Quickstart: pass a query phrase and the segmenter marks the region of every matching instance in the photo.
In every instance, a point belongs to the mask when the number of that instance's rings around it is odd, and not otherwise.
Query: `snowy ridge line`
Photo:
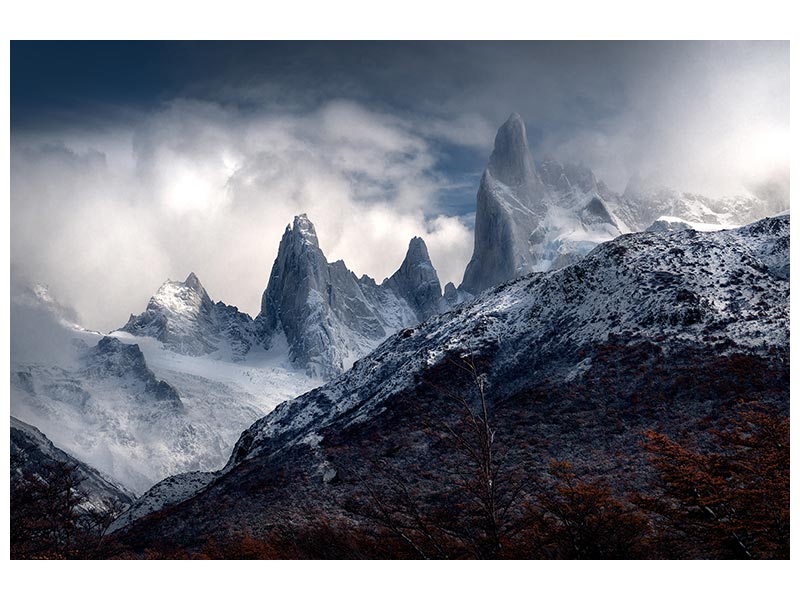
[[[726,232],[699,232],[692,230],[663,233],[628,234],[599,246],[582,261],[557,271],[525,276],[485,292],[469,304],[389,338],[370,355],[357,362],[351,370],[322,387],[283,404],[246,431],[236,445],[226,469],[261,452],[273,453],[319,431],[346,413],[351,420],[366,418],[399,390],[409,387],[415,375],[436,364],[448,352],[501,346],[497,360],[512,360],[515,344],[538,348],[543,353],[605,341],[614,336],[630,339],[650,339],[677,344],[713,339],[727,340],[735,347],[756,351],[788,343],[788,217],[778,217]]]

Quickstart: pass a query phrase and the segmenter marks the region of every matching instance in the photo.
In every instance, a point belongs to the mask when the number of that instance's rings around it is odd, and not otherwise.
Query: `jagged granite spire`
[[[423,239],[415,236],[410,242],[406,256],[400,268],[386,281],[387,285],[396,291],[400,296],[406,300],[417,315],[419,320],[423,321],[439,311],[442,294],[440,281],[430,259],[426,245]]]
[[[269,331],[278,328],[283,312],[291,313],[305,302],[305,296],[310,289],[324,289],[327,274],[328,262],[319,246],[315,228],[305,213],[294,217],[293,224],[287,226],[279,245],[278,254],[272,268],[268,284],[262,296],[261,311],[258,318]],[[294,300],[298,303],[298,307],[293,306]]]
[[[493,151],[489,159],[487,170],[495,180],[511,188],[517,188],[523,192],[530,208],[537,208],[537,201],[542,199],[545,191],[540,178],[536,171],[533,158],[529,150],[526,129],[524,122],[519,114],[512,113],[496,134]]]
[[[583,257],[600,241],[611,239],[621,233],[618,221],[607,203],[612,197],[607,187],[585,166],[559,162],[549,157],[536,167],[528,146],[525,124],[516,112],[498,130],[493,151],[480,183],[477,198],[474,253],[465,271],[459,292],[473,294],[530,272],[561,268]]]
[[[310,375],[330,377],[350,367],[353,361],[367,353],[393,332],[419,321],[415,309],[402,293],[390,286],[378,285],[367,276],[359,278],[340,260],[329,264],[319,245],[314,226],[306,215],[298,215],[284,232],[262,301],[262,309],[255,321],[266,344],[277,334],[285,334],[292,362],[305,369]],[[417,259],[418,251],[412,254],[412,262]],[[414,268],[407,266],[406,272],[414,272]]]
[[[473,256],[466,269],[461,288],[465,291],[474,294],[524,273],[533,261],[530,246],[530,236],[539,226],[547,210],[545,201],[546,190],[535,168],[533,158],[528,147],[525,125],[520,116],[514,112],[499,129],[495,139],[495,146],[481,180],[478,192],[475,228],[475,242]]]
[[[184,286],[195,291],[200,295],[207,298],[208,296],[207,292],[200,282],[198,276],[192,271],[187,277],[183,283]]]

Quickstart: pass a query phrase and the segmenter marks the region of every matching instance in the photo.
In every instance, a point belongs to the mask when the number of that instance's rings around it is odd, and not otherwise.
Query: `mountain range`
[[[472,390],[469,365],[476,365],[493,421],[493,434],[509,448],[505,466],[528,474],[546,472],[549,460],[568,461],[575,469],[601,475],[621,490],[642,492],[651,484],[639,440],[643,430],[653,429],[673,436],[687,431],[706,432],[750,396],[783,412],[788,409],[788,217],[775,217],[735,230],[715,232],[680,231],[628,234],[600,245],[583,260],[553,272],[530,274],[494,288],[472,302],[397,333],[346,372],[324,385],[280,406],[242,433],[225,468],[213,473],[179,503],[158,502],[158,512],[127,522],[120,535],[136,548],[156,547],[165,540],[179,540],[187,548],[200,548],[208,538],[220,532],[266,538],[287,530],[308,531],[319,518],[370,529],[375,523],[364,516],[364,497],[411,489],[418,510],[435,510],[438,487],[432,476],[453,452],[431,428],[453,432],[469,413],[461,402]]]
[[[441,284],[423,239],[415,236],[399,269],[380,283],[324,256],[311,220],[303,213],[286,227],[255,318],[210,296],[193,272],[183,281],[165,281],[138,316],[106,335],[79,327],[74,311],[58,303],[43,286],[26,286],[12,297],[11,409],[19,456],[62,452],[89,474],[93,493],[119,493],[132,508],[111,527],[117,537],[140,550],[164,540],[183,539],[196,549],[215,531],[261,536],[289,522],[309,528],[317,517],[365,523],[351,508],[364,495],[399,484],[397,473],[427,507],[438,492],[420,466],[447,456],[445,447],[425,435],[433,420],[452,428],[459,411],[447,398],[470,396],[469,369],[484,385],[514,465],[541,473],[552,458],[613,475],[613,485],[646,485],[642,457],[631,449],[644,428],[672,433],[703,424],[735,404],[741,391],[759,393],[764,401],[784,409],[788,371],[789,215],[763,218],[785,209],[779,194],[766,201],[753,195],[713,199],[633,179],[622,194],[614,193],[585,166],[532,158],[523,119],[515,113],[500,127],[477,193],[474,251],[460,284]],[[708,372],[737,385],[710,395]],[[742,380],[742,363],[759,375]]]

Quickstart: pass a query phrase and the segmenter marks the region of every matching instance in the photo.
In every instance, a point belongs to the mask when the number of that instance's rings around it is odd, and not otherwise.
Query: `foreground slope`
[[[33,426],[11,417],[11,429],[10,433],[11,445],[10,465],[12,482],[34,479],[47,481],[48,469],[57,464],[63,464],[76,468],[76,475],[79,482],[77,491],[81,494],[88,508],[103,511],[120,506],[127,507],[133,503],[134,495],[122,485],[56,447],[44,434]]]
[[[543,474],[550,459],[567,460],[623,489],[640,491],[649,485],[640,441],[645,428],[672,434],[691,432],[701,443],[711,427],[745,400],[757,400],[788,411],[789,217],[769,218],[737,230],[701,233],[693,230],[625,235],[599,246],[581,262],[553,272],[528,275],[485,292],[472,303],[396,334],[347,372],[322,387],[281,405],[242,434],[226,467],[195,496],[139,520],[120,533],[123,540],[137,548],[171,544],[198,548],[211,536],[260,535],[306,522],[312,528],[319,519],[360,520],[347,507],[363,498],[367,490],[388,489],[400,472],[407,487],[422,493],[445,464],[449,450],[430,438],[432,415],[441,417],[438,427],[450,427],[460,411],[451,398],[470,391],[459,364],[465,357],[481,366],[496,433],[509,447],[508,461],[533,477]],[[426,500],[436,507],[434,495]]]

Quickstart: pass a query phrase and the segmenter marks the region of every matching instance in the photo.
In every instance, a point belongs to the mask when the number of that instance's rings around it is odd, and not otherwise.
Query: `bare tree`
[[[358,477],[368,496],[367,514],[405,542],[421,558],[449,558],[466,555],[481,558],[496,558],[502,553],[503,541],[517,534],[512,513],[528,481],[520,469],[512,465],[509,445],[499,434],[495,412],[498,403],[489,397],[487,378],[473,353],[464,356],[445,358],[448,380],[446,385],[432,377],[424,379],[422,388],[432,395],[431,403],[414,399],[432,450],[429,476],[415,472],[411,478],[405,470],[394,468],[390,459],[382,458],[372,463],[366,476]]]

